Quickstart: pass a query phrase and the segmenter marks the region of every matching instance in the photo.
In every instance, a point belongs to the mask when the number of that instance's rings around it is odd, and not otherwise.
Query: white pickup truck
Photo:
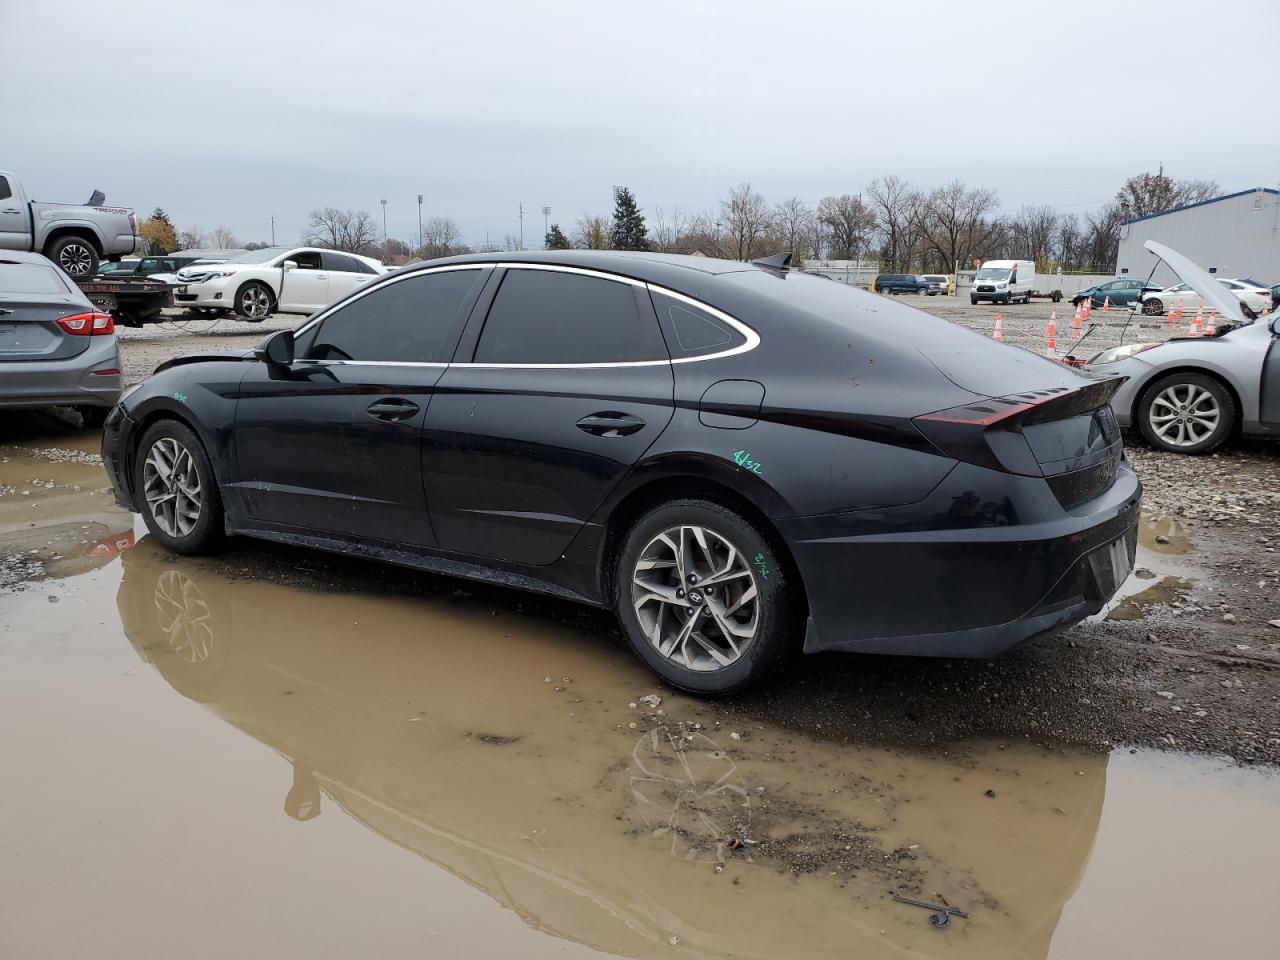
[[[51,203],[28,201],[22,186],[12,173],[0,170],[0,251],[10,249],[39,252],[57,264],[70,276],[77,279],[94,276],[101,260],[115,260],[134,251],[137,238],[136,219],[131,209],[104,206],[104,197],[96,190],[87,205]]]

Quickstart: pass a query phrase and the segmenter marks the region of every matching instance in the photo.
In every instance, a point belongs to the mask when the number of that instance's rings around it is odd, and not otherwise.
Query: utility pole
[[[275,228],[274,215],[271,215],[270,219],[271,227],[271,244],[273,247],[276,245]]]
[[[523,205],[521,201],[519,204],[519,249],[523,251]]]
[[[542,212],[544,216],[544,238],[549,232],[549,216],[551,212],[551,207],[545,204],[542,208]]]
[[[387,228],[386,217],[387,199],[381,199],[383,226],[384,240],[382,252],[382,258],[385,264],[387,257]]]
[[[420,256],[423,249],[423,233],[422,216],[423,194],[419,193],[417,196],[418,205],[419,245],[418,251]]]

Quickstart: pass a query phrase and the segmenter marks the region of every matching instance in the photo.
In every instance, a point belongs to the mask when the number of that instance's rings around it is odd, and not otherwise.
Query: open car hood
[[[1161,259],[1172,270],[1201,296],[1205,302],[1225,319],[1234,324],[1242,324],[1248,321],[1241,308],[1240,300],[1202,268],[1185,256],[1155,240],[1146,240],[1143,246]]]

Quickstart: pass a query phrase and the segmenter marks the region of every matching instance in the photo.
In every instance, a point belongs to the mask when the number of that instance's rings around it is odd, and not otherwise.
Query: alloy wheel
[[[1143,315],[1153,316],[1163,314],[1163,303],[1158,299],[1153,298],[1143,301],[1142,309]]]
[[[93,253],[86,245],[79,243],[68,243],[58,253],[59,266],[70,276],[85,276],[89,273],[93,260]]]
[[[269,315],[270,303],[270,297],[262,287],[254,285],[244,289],[240,299],[242,311],[245,316],[252,319],[264,319]]]
[[[214,637],[209,606],[192,580],[173,569],[162,572],[154,593],[154,603],[157,622],[172,653],[188,663],[198,664],[210,658],[214,645]]]
[[[153,444],[144,462],[143,473],[143,489],[148,508],[155,522],[166,535],[176,538],[184,537],[191,533],[200,517],[203,501],[202,489],[195,461],[190,451],[176,439],[163,436]]]
[[[760,599],[754,573],[747,557],[726,538],[705,527],[684,525],[663,530],[646,545],[636,562],[632,578],[632,604],[642,632],[661,656],[686,669],[705,672],[722,669],[737,661],[756,639],[760,624]]]
[[[1193,383],[1171,384],[1155,396],[1150,406],[1148,416],[1151,427],[1160,438],[1171,445],[1179,447],[1188,447],[1204,442],[1217,428],[1221,418],[1221,410],[1217,398],[1208,389]]]

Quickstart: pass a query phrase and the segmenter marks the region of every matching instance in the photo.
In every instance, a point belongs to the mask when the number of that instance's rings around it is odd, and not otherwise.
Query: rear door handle
[[[625,413],[613,411],[604,411],[584,417],[575,423],[578,428],[593,435],[607,438],[628,436],[642,430],[646,425],[645,421]]]
[[[5,208],[1,212],[8,214],[16,214],[20,212],[17,208]]]
[[[411,401],[400,398],[386,398],[374,402],[365,409],[368,415],[378,420],[386,422],[392,422],[404,420],[411,418],[420,410],[419,406]]]

